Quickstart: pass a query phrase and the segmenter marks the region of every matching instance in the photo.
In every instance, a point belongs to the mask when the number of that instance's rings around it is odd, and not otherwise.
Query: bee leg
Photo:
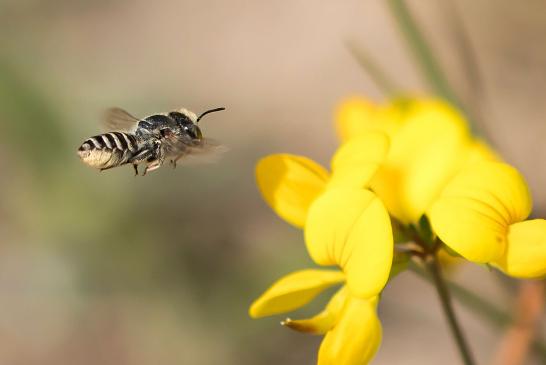
[[[152,164],[149,164],[145,166],[142,176],[145,176],[146,175],[148,171],[152,171],[156,169],[158,167],[152,167]]]
[[[138,164],[148,160],[153,159],[154,153],[153,155],[153,151],[146,149],[140,152],[127,161],[129,163],[133,164],[133,165],[135,172],[135,176],[138,175],[138,168],[137,166]],[[145,175],[146,171],[146,169],[143,174],[143,176]]]
[[[117,167],[115,166],[109,166],[111,167],[101,168],[99,170],[100,172],[111,169],[112,168]]]
[[[165,159],[165,155],[163,150],[161,148],[161,144],[159,141],[155,141],[153,147],[143,150],[136,155],[130,160],[128,162],[135,164],[146,162],[146,165],[142,175],[143,177],[148,171],[152,171],[160,167],[163,163]]]
[[[162,166],[163,162],[163,160],[161,159],[159,160],[155,160],[149,161],[144,170],[143,176],[146,175],[147,172],[150,172],[155,170]]]
[[[177,166],[178,159],[179,161],[183,156],[183,154],[180,155],[175,158],[176,159],[171,160],[171,162],[173,166],[173,168],[176,168]]]
[[[144,174],[149,171],[153,171],[161,167],[164,161],[164,156],[161,156],[157,159],[147,161],[150,162],[147,164],[145,169]]]
[[[161,147],[161,143],[156,143],[154,151],[153,149],[152,154],[148,159],[148,163],[146,167],[145,172],[155,170],[162,166],[166,158],[166,156],[163,149]]]

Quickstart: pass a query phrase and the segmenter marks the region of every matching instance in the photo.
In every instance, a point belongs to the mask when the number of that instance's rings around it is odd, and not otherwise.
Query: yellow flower
[[[271,155],[259,161],[256,172],[258,186],[266,201],[278,215],[293,225],[304,229],[305,242],[310,256],[318,265],[336,265],[343,271],[310,269],[292,273],[280,279],[252,304],[249,313],[254,318],[288,312],[300,308],[312,300],[325,289],[335,285],[345,284],[331,299],[324,310],[312,318],[297,320],[286,319],[282,324],[298,331],[325,335],[319,351],[318,365],[366,365],[376,352],[381,340],[381,325],[376,314],[378,295],[388,281],[393,259],[393,238],[388,212],[374,193],[365,189],[388,153],[389,139],[384,133],[373,132],[360,135],[343,144],[332,158],[330,173],[320,165],[305,157],[286,154]]]
[[[256,171],[258,186],[264,198],[277,214],[293,225],[305,228],[305,239],[307,248],[313,260],[320,265],[338,265],[346,275],[347,284],[353,296],[364,298],[373,297],[379,293],[387,282],[392,262],[393,242],[389,215],[380,200],[371,191],[364,189],[379,167],[387,153],[389,143],[385,134],[376,132],[364,134],[342,145],[332,159],[332,173],[330,174],[320,165],[304,157],[286,154],[271,155],[263,159],[258,163]]]
[[[382,163],[388,151],[389,141],[384,133],[366,133],[341,146],[336,153],[331,162],[333,172],[331,176],[325,168],[306,157],[287,154],[274,154],[261,159],[258,163],[256,169],[257,184],[265,200],[278,215],[296,227],[303,228],[310,205],[325,189],[327,185],[354,187],[364,187]]]
[[[524,278],[540,277],[546,274],[546,221],[542,219],[526,220],[531,210],[531,197],[525,180],[516,169],[504,163],[492,162],[482,162],[463,169],[452,179],[429,209],[428,215],[433,229],[441,240],[452,249],[468,260],[479,263],[487,263],[497,267],[509,275]]]
[[[325,335],[319,350],[318,359],[318,365],[360,365],[367,364],[374,355],[380,345],[382,332],[381,325],[376,313],[377,296],[367,299],[363,299],[352,296],[344,285],[333,296],[323,311],[311,318],[298,320],[285,319],[282,324],[295,330],[302,332]],[[292,273],[282,278],[275,283],[259,298],[252,305],[250,309],[250,315],[255,318],[291,311],[300,308],[309,302],[324,290],[329,287],[343,283],[345,275],[341,272],[332,270],[319,270],[309,269]]]
[[[346,141],[371,131],[382,131],[390,137],[391,143],[389,153],[385,161],[370,183],[370,187],[379,197],[393,216],[403,223],[416,223],[432,203],[450,179],[464,166],[482,160],[496,159],[495,155],[485,143],[476,140],[471,137],[465,120],[458,112],[444,102],[434,99],[405,99],[395,100],[385,105],[376,105],[362,98],[353,98],[342,104],[337,113],[337,129],[342,140]]]
[[[331,160],[331,172],[308,158],[289,154],[271,155],[259,161],[256,170],[257,184],[265,200],[279,216],[296,227],[303,228],[306,247],[314,263],[324,266],[336,266],[342,270],[307,269],[291,273],[278,280],[251,305],[249,313],[254,318],[289,312],[303,307],[327,288],[341,286],[321,312],[310,318],[282,321],[283,325],[302,332],[324,335],[318,355],[318,365],[366,365],[375,354],[381,341],[382,329],[376,311],[380,293],[389,279],[404,268],[411,255],[422,257],[437,256],[438,238],[446,245],[441,247],[453,255],[457,254],[470,261],[492,265],[512,276],[528,278],[546,275],[546,219],[526,220],[531,210],[531,198],[525,181],[516,169],[501,162],[486,144],[473,138],[463,117],[446,103],[433,99],[397,100],[380,107],[362,99],[352,99],[341,106],[338,115],[338,131],[344,142]],[[393,261],[393,235],[389,213],[401,223],[399,233],[405,239],[413,239],[420,251],[399,252]]]

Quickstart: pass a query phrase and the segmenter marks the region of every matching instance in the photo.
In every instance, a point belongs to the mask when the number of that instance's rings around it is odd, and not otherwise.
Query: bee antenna
[[[227,108],[221,107],[220,108],[216,108],[208,110],[204,112],[197,118],[196,123],[197,124],[200,120],[201,118],[207,114],[214,112],[222,111],[226,109]]]

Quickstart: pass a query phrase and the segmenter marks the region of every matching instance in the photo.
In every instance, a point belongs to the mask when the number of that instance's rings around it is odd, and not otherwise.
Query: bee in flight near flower
[[[160,167],[168,159],[174,168],[180,159],[191,156],[203,156],[210,157],[223,150],[219,144],[203,136],[198,124],[205,115],[214,112],[225,110],[225,108],[217,108],[205,111],[198,117],[192,112],[185,109],[152,115],[140,120],[134,117],[121,108],[112,108],[107,111],[103,126],[110,132],[91,137],[84,141],[77,151],[80,158],[86,165],[102,170],[100,171],[131,163],[135,171],[135,176],[139,174],[138,165],[145,165],[143,175]]]

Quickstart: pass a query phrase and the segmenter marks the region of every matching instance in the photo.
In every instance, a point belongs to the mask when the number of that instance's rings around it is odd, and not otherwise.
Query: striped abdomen
[[[78,154],[84,163],[92,167],[102,169],[106,169],[118,166],[127,163],[130,158],[139,150],[135,136],[130,134],[119,132],[112,132],[88,138],[78,149]]]

